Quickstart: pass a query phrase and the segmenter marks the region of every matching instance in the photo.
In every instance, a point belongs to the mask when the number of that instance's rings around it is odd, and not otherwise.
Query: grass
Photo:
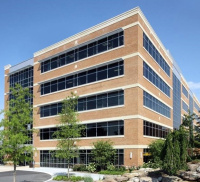
[[[125,173],[125,171],[113,171],[103,170],[99,172],[99,174],[103,174],[112,175],[121,175]]]

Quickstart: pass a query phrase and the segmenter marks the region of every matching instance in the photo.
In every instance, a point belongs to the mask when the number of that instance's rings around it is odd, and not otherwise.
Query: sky
[[[182,73],[189,84],[191,89],[200,101],[200,62],[199,58],[200,48],[200,0],[0,0],[0,86],[0,109],[3,109],[4,105],[4,66],[8,64],[14,65],[33,57],[33,53],[84,30],[113,17],[138,6],[139,6],[148,20],[165,47],[170,52],[182,71]]]

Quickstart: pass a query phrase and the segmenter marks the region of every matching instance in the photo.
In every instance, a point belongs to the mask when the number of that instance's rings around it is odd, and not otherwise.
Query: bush
[[[93,178],[89,177],[85,177],[84,180],[84,182],[93,182]]]
[[[148,162],[143,164],[142,167],[143,168],[152,168],[157,169],[155,168],[160,168],[160,164],[158,163],[154,163],[150,161]]]
[[[104,170],[107,169],[108,160],[109,161],[113,162],[115,157],[116,151],[113,147],[113,143],[110,141],[105,141],[99,140],[101,141],[98,141],[94,143],[93,142],[94,148],[91,153],[92,153],[93,158],[97,166],[98,171],[99,170],[103,170],[102,169]]]
[[[124,166],[118,166],[117,168],[116,166],[116,171],[126,172],[124,171],[126,171],[126,167]]]
[[[60,181],[70,181],[75,182],[83,180],[85,178],[78,176],[71,176],[69,179],[67,176],[59,175],[55,177],[54,176],[53,180]]]
[[[112,164],[108,163],[107,166],[107,170],[110,171],[115,171],[116,169],[116,167]]]
[[[137,168],[134,167],[136,166],[130,166],[128,169],[129,173],[130,173]]]
[[[96,167],[95,163],[91,163],[86,167],[87,171],[88,171],[92,173],[96,171]]]
[[[75,166],[74,164],[73,171],[87,171],[87,169],[85,165],[81,164],[76,164]]]
[[[99,172],[99,174],[103,174],[114,175],[120,175],[124,174],[125,171],[113,171],[103,170]]]

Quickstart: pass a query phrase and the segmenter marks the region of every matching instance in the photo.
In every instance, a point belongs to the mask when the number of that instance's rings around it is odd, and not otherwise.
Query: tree
[[[164,144],[164,146],[162,152],[162,158],[161,158],[163,161],[163,169],[168,173],[171,175],[177,174],[176,173],[177,171],[181,169],[185,169],[187,165],[186,162],[188,155],[187,151],[188,145],[188,136],[185,129],[183,127],[182,125],[179,130],[172,131],[174,132],[169,133]]]
[[[164,148],[163,149],[164,156],[163,157],[163,169],[168,173],[171,175],[177,174],[176,173],[180,168],[180,150],[178,136],[178,131],[174,131],[169,134],[168,135],[166,139]]]
[[[189,128],[189,145],[192,149],[194,146],[194,141],[193,126],[193,122],[195,118],[195,114],[190,112],[190,110],[188,110],[188,114],[186,115],[185,113],[184,116],[182,125]]]
[[[117,150],[113,149],[112,142],[108,141],[104,141],[100,140],[101,141],[98,141],[94,143],[93,142],[94,148],[92,151],[92,155],[97,166],[100,170],[105,169],[106,169],[108,162],[109,162],[113,161],[114,163],[114,159],[116,152],[116,151]]]
[[[74,157],[78,157],[78,147],[77,145],[78,139],[81,135],[81,132],[83,128],[82,126],[78,124],[79,121],[77,115],[76,108],[78,101],[78,97],[72,93],[71,92],[71,96],[69,96],[63,101],[62,108],[60,115],[58,128],[59,128],[55,133],[54,135],[57,140],[58,138],[57,149],[55,152],[55,156],[59,158],[65,159],[67,160],[68,168],[68,179],[69,177],[69,170],[70,160],[74,158]]]
[[[0,131],[0,141],[2,141],[1,150],[0,149],[0,154],[3,158],[4,161],[12,161],[14,165],[14,172],[13,181],[15,182],[16,180],[16,166],[21,162],[27,161],[31,161],[32,159],[32,155],[33,149],[32,145],[27,145],[31,140],[30,133],[32,129],[28,130],[27,127],[30,124],[32,124],[32,117],[31,117],[33,110],[32,106],[30,102],[28,102],[27,98],[32,98],[32,96],[29,92],[29,88],[23,88],[18,84],[13,88],[11,88],[11,92],[12,96],[9,102],[8,103],[8,109],[3,111],[4,115],[4,120],[3,118],[0,124],[0,127],[3,127],[4,129]],[[30,155],[25,155],[25,154],[29,154]]]

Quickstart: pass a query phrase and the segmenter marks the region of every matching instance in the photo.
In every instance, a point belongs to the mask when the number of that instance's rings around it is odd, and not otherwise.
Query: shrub
[[[87,169],[85,165],[81,164],[76,164],[75,166],[74,164],[73,171],[87,171]]]
[[[130,166],[128,169],[129,173],[131,173],[134,169],[135,171],[135,166]]]
[[[53,180],[60,181],[70,181],[75,182],[83,180],[85,178],[78,176],[71,176],[69,179],[67,176],[59,175],[55,177],[54,176]]]
[[[89,177],[85,177],[84,180],[84,182],[93,182],[93,178]]]
[[[115,171],[116,169],[116,167],[112,164],[108,163],[107,166],[107,170],[110,171]]]
[[[117,168],[116,166],[116,171],[126,172],[124,171],[126,171],[126,167],[124,166],[118,166]]]
[[[92,173],[96,171],[96,167],[95,163],[91,163],[86,167],[87,171],[92,172]]]
[[[142,167],[143,168],[152,168],[157,169],[155,168],[160,168],[160,164],[158,163],[154,163],[150,161],[148,162],[143,164]]]
[[[113,143],[110,141],[100,141],[102,140],[98,141],[94,143],[93,142],[94,148],[92,151],[92,155],[97,166],[97,169],[101,170],[104,169],[104,171],[107,167],[107,162],[110,161],[114,161],[114,156],[115,158],[116,150],[112,147]]]

